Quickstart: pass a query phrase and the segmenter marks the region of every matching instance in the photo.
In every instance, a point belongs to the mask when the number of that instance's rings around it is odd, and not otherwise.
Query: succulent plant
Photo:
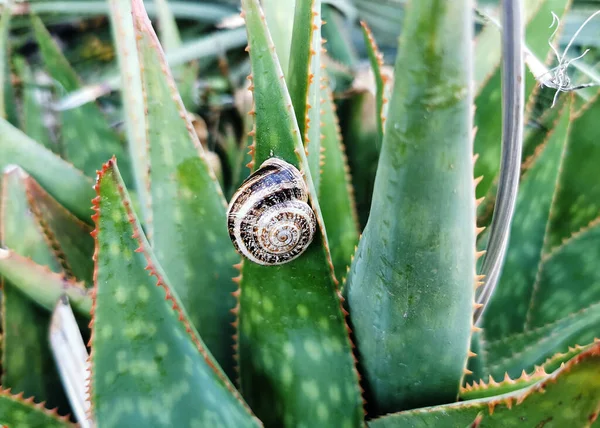
[[[238,427],[253,426],[418,427],[591,426],[600,412],[600,343],[595,339],[600,323],[600,275],[595,264],[600,255],[600,186],[596,176],[599,98],[562,93],[555,108],[548,108],[552,98],[523,67],[522,23],[527,22],[525,43],[530,55],[550,65],[546,28],[551,10],[562,16],[571,2],[565,0],[542,0],[526,5],[523,19],[517,1],[503,1],[503,31],[487,26],[473,39],[473,1],[414,0],[405,5],[402,34],[391,81],[370,30],[363,24],[364,41],[374,81],[372,94],[352,88],[352,46],[347,44],[334,9],[318,0],[296,0],[294,8],[277,1],[263,1],[266,18],[257,0],[241,0],[251,71],[247,88],[253,96],[242,126],[249,139],[226,127],[206,130],[190,113],[198,64],[168,63],[166,53],[181,40],[167,1],[153,4],[160,21],[162,47],[141,0],[108,0],[108,7],[119,65],[125,135],[118,134],[97,102],[58,108],[51,125],[61,131],[51,139],[29,60],[6,52],[11,4],[4,8],[0,24],[2,51],[0,142],[1,189],[2,363],[0,424],[12,427],[116,426]],[[304,250],[282,263],[256,263],[237,254],[231,239],[245,239],[239,229],[228,228],[227,200],[239,186],[252,197],[270,198],[293,171],[292,199],[308,200],[310,237]],[[62,95],[79,90],[83,84],[40,19],[32,15],[31,24],[44,68]],[[259,190],[243,179],[257,169],[260,175],[285,173]],[[524,131],[523,118],[531,118],[535,108],[544,110]],[[233,209],[233,218],[253,215],[252,209]],[[214,153],[199,135],[220,141]],[[322,16],[332,19],[322,29]],[[5,72],[10,64],[17,77]]]

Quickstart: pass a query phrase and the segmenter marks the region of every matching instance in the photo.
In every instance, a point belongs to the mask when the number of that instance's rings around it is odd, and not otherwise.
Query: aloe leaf
[[[155,0],[154,4],[156,8],[159,24],[161,44],[166,52],[171,52],[181,47],[182,43],[173,12],[171,3],[166,0]],[[190,108],[195,104],[194,99],[194,84],[198,73],[199,65],[196,61],[191,63],[180,65],[174,69],[175,76],[177,76],[179,92],[186,108]]]
[[[21,80],[22,104],[21,130],[35,141],[56,153],[59,153],[59,146],[51,140],[47,125],[44,121],[45,119],[45,111],[41,104],[41,100],[43,96],[43,91],[37,87],[34,79],[34,75],[29,65],[25,59],[21,57],[15,57],[14,61],[16,70]]]
[[[8,122],[0,118],[0,151],[2,155],[0,159],[0,168],[4,169],[8,164],[16,164],[23,168],[33,177],[62,205],[81,219],[89,220],[90,211],[89,202],[93,196],[92,181],[67,162],[63,160],[49,150],[32,140]]]
[[[93,413],[99,427],[148,426],[158,423],[173,426],[205,426],[218,425],[246,427],[259,424],[209,352],[192,324],[182,304],[154,256],[134,213],[115,161],[106,162],[99,175],[96,186],[98,196],[94,200],[96,229],[94,233],[96,239],[94,301],[92,318],[91,395]],[[176,360],[179,364],[165,364]],[[165,396],[173,398],[165,402]]]
[[[81,315],[89,317],[92,304],[91,298],[82,284],[65,278],[64,274],[54,273],[47,267],[35,263],[28,258],[22,256],[12,251],[0,248],[0,274],[30,299],[50,312],[62,294],[66,294],[75,310]]]
[[[600,303],[600,273],[597,268],[596,261],[600,259],[600,217],[587,227],[573,236],[564,243],[542,258],[539,272],[536,278],[527,315],[526,329],[535,328],[555,321],[576,312],[594,303]]]
[[[300,134],[304,143],[311,175],[315,188],[319,189],[321,148],[320,109],[321,99],[320,95],[321,55],[321,0],[297,0],[294,21],[288,74],[286,79]]]
[[[280,61],[281,67],[286,76],[288,73],[288,66],[290,62],[290,52],[292,45],[292,37],[294,26],[294,18],[296,7],[296,0],[289,0],[285,2],[278,0],[263,0],[262,5],[266,18],[268,27],[273,39],[278,57]]]
[[[140,60],[142,65],[142,79],[147,116],[150,171],[150,187],[152,202],[152,228],[155,232],[149,236],[156,254],[190,315],[192,323],[198,330],[211,352],[228,375],[232,375],[233,365],[232,338],[234,331],[230,324],[235,319],[229,311],[237,304],[231,293],[237,288],[231,279],[236,273],[232,266],[240,260],[230,242],[226,222],[226,203],[216,179],[207,162],[204,152],[188,120],[154,32],[141,4],[135,1],[133,7]]]
[[[542,365],[542,366],[546,372],[551,373],[560,368],[563,363],[567,363],[570,359],[584,351],[594,345],[590,345],[584,346],[576,345],[574,346],[570,346],[566,352],[562,353],[557,353],[547,359]],[[594,339],[595,344],[599,339]]]
[[[502,395],[439,406],[407,411],[377,419],[369,423],[370,428],[395,428],[408,427],[415,428],[435,426],[468,426],[478,414],[482,416],[478,428],[519,425],[541,427],[551,422],[553,426],[588,426],[596,420],[598,413],[598,392],[600,388],[600,344],[596,344],[586,351],[581,353],[555,372],[538,382],[526,388]]]
[[[542,250],[548,225],[548,218],[567,144],[571,114],[571,99],[564,107],[559,119],[543,148],[532,165],[522,178],[510,233],[511,239],[504,265],[502,279],[486,309],[483,319],[486,339],[493,340],[524,330],[528,307],[532,295],[537,269],[542,257]],[[508,304],[511,308],[510,312],[506,310]]]
[[[376,112],[376,99],[369,91],[353,94],[341,107],[339,116],[342,120],[342,133],[348,156],[348,161],[352,175],[352,186],[354,190],[359,223],[362,231],[366,225],[371,207],[373,190],[381,148],[381,141],[377,127],[378,123]]]
[[[361,22],[365,44],[373,73],[375,81],[376,93],[376,120],[381,142],[383,140],[384,126],[384,113],[383,111],[384,105],[387,101],[384,96],[384,91],[385,81],[380,69],[383,65],[383,56],[379,51],[375,40],[370,29],[364,21]]]
[[[486,355],[483,351],[484,340],[481,331],[472,333],[470,349],[472,353],[468,361],[467,368],[471,373],[467,373],[463,381],[463,386],[467,383],[477,381],[485,376],[486,372],[486,364],[487,360]]]
[[[358,61],[358,56],[355,50],[351,35],[346,25],[348,21],[338,9],[332,5],[325,3],[322,7],[323,20],[328,24],[323,26],[323,37],[327,40],[326,45],[330,57],[334,60],[347,67],[354,67]],[[351,82],[338,82],[340,91],[346,88],[345,86]]]
[[[43,230],[46,238],[54,252],[60,261],[65,273],[89,284],[92,284],[93,263],[91,259],[93,252],[93,240],[90,235],[92,228],[75,217],[46,192],[34,179],[27,175],[23,178],[26,189],[27,197],[29,201],[29,209],[36,218]]]
[[[478,382],[474,382],[461,388],[460,395],[460,400],[465,401],[478,398],[491,397],[503,394],[520,389],[524,388],[535,383],[548,376],[548,373],[552,373],[560,368],[570,360],[580,354],[596,346],[595,342],[589,345],[569,347],[567,352],[554,354],[546,360],[540,365],[535,365],[530,374],[525,370],[521,371],[519,376],[512,378],[508,372],[504,372],[503,378],[497,377],[500,381],[496,381],[492,375],[489,375],[487,382],[482,379]]]
[[[407,10],[395,70],[395,81],[376,178],[370,216],[353,261],[345,289],[354,333],[366,378],[367,399],[376,414],[455,400],[463,375],[471,335],[475,277],[475,200],[472,171],[471,14],[470,1],[454,2],[414,1]],[[444,343],[443,357],[439,353],[439,343]]]
[[[62,146],[65,158],[88,176],[94,176],[97,169],[108,159],[115,154],[123,165],[128,166],[124,148],[119,140],[117,135],[113,132],[98,106],[92,102],[75,109],[61,111],[62,133]],[[80,88],[81,84],[79,78],[68,62],[48,31],[44,26],[40,18],[32,15],[31,20],[34,33],[46,69],[54,81],[58,83],[64,91],[70,92]]]
[[[106,1],[83,0],[79,1],[70,0],[66,1],[53,1],[35,2],[24,2],[23,8],[28,12],[39,15],[51,15],[55,14],[68,15],[82,15],[86,16],[93,15],[106,15],[110,13],[109,6]],[[192,3],[185,1],[170,1],[170,7],[177,18],[193,19],[202,22],[214,23],[228,17],[235,12],[235,8],[230,6],[219,4]],[[155,17],[159,16],[158,6],[153,2],[149,2],[146,6],[149,15]]]
[[[501,69],[497,67],[477,96],[476,101],[475,122],[479,130],[475,138],[475,151],[479,156],[475,166],[475,177],[483,176],[482,180],[477,187],[477,198],[486,196],[500,169],[501,135],[502,131],[501,116]],[[538,0],[543,2],[535,9],[535,13],[526,26],[526,46],[539,58],[545,59],[550,51],[548,44],[549,31],[548,26],[551,21],[551,11],[561,16],[565,13],[570,0]],[[538,84],[531,72],[525,71],[525,100],[532,100],[531,96]],[[526,2],[528,8],[537,6],[535,2]],[[531,109],[529,105],[526,111],[526,118]]]
[[[541,365],[558,351],[566,351],[575,343],[589,343],[597,336],[600,320],[600,304],[596,302],[578,312],[546,325],[520,333],[513,334],[497,340],[485,342],[485,350],[487,363],[486,372],[494,376],[501,376],[506,372],[511,376],[516,376],[524,369],[529,370],[537,365]]]
[[[600,132],[597,122],[600,112],[600,97],[584,110],[578,113],[571,125],[571,134],[568,149],[564,159],[556,196],[553,202],[551,213],[548,238],[546,244],[545,250],[549,251],[577,231],[585,227],[600,214],[600,183],[597,179],[597,170],[595,166],[600,158],[600,147],[598,143]]]
[[[23,399],[22,394],[12,395],[10,390],[4,389],[0,389],[0,425],[15,428],[56,428],[75,427],[75,425],[69,422],[68,418],[59,416],[55,410],[47,410],[42,403],[34,403],[33,398]]]
[[[461,387],[459,396],[461,401],[467,401],[482,398],[498,396],[522,389],[532,385],[547,377],[548,373],[543,368],[538,366],[535,371],[529,374],[524,369],[520,376],[513,379],[507,374],[499,381],[495,381],[491,375],[487,383],[483,379],[472,384],[468,384],[464,387]]]
[[[109,0],[110,19],[114,42],[116,48],[122,86],[122,102],[125,114],[125,124],[128,144],[129,154],[137,197],[141,211],[141,215],[144,223],[151,223],[151,204],[148,150],[147,143],[147,122],[143,94],[140,64],[134,27],[132,17],[132,2],[125,0]]]
[[[22,393],[26,397],[35,397],[39,400],[45,400],[50,407],[59,406],[62,414],[66,414],[70,411],[46,338],[50,322],[49,313],[37,305],[20,291],[7,277],[2,286],[2,324],[3,336],[2,359],[2,384],[4,388],[11,388],[13,393]],[[61,272],[60,264],[46,241],[44,234],[35,217],[30,214],[26,186],[27,175],[18,167],[12,167],[3,176],[2,199],[0,217],[2,219],[1,230],[2,245],[19,252],[22,256],[32,258],[35,262],[49,266],[55,272]]]
[[[327,243],[319,205],[290,99],[265,21],[257,0],[243,0],[242,5],[247,27],[254,89],[255,115],[255,130],[254,165],[258,166],[273,155],[297,166],[303,173],[308,186],[311,203],[319,224],[313,242],[300,257],[288,263],[275,266],[263,266],[248,261],[243,264],[240,286],[239,334],[240,385],[250,405],[267,426],[327,425],[358,426],[362,424],[363,416],[358,377],[354,364],[350,342],[327,248]]]
[[[7,0],[0,10],[0,118],[6,119],[12,123],[16,123],[16,107],[11,79],[10,67],[9,42],[9,38],[11,14],[12,8],[14,7],[13,0]]]
[[[358,221],[350,175],[332,93],[329,87],[326,76],[323,76],[321,90],[322,124],[321,128],[323,136],[322,143],[324,150],[324,155],[321,178],[319,189],[319,196],[323,218],[326,228],[336,277],[341,279],[345,277],[359,237]]]

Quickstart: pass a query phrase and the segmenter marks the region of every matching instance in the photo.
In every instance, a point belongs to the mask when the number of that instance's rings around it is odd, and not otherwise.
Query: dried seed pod
[[[230,237],[237,251],[250,260],[261,265],[277,265],[287,263],[302,254],[311,243],[317,226],[315,214],[308,203],[308,192],[302,174],[292,165],[275,157],[264,162],[258,170],[248,177],[232,197],[227,213],[228,227]]]

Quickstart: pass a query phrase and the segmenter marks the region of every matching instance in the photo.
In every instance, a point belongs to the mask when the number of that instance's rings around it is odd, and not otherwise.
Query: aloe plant
[[[473,1],[412,0],[407,6],[392,81],[383,75],[384,60],[367,25],[363,23],[365,46],[374,77],[372,109],[363,110],[335,97],[336,70],[353,68],[354,46],[347,45],[336,10],[318,0],[296,0],[294,8],[282,9],[278,2],[240,1],[247,34],[252,104],[241,124],[251,141],[222,127],[209,128],[210,138],[226,142],[211,153],[190,120],[190,90],[199,65],[178,63],[172,73],[164,51],[176,50],[181,40],[168,2],[157,2],[161,42],[140,0],[109,0],[108,5],[121,77],[125,136],[112,129],[101,106],[91,102],[57,114],[60,131],[56,146],[39,121],[32,70],[44,68],[62,88],[54,96],[81,90],[81,80],[39,17],[30,22],[44,63],[3,52],[20,78],[15,89],[23,106],[18,120],[0,119],[0,163],[3,169],[0,214],[0,273],[2,277],[2,364],[0,424],[14,427],[80,426],[275,426],[409,427],[442,426],[589,426],[598,418],[600,343],[594,339],[600,325],[600,277],[594,263],[598,256],[600,193],[596,177],[599,98],[577,103],[574,94],[559,96],[559,105],[541,115],[543,127],[524,130],[521,111],[526,93],[530,107],[543,93],[522,66],[522,21],[518,1],[503,2],[503,33],[480,33],[473,50]],[[241,259],[230,242],[226,219],[227,197],[249,173],[274,156],[301,170],[318,226],[312,243],[301,256],[286,264],[266,266]],[[525,15],[528,48],[543,60],[550,49],[528,30],[550,16],[548,10],[569,5],[558,0],[540,0]],[[487,232],[476,225],[489,222],[489,206],[475,195],[488,194],[498,208]],[[371,207],[357,213],[353,183],[364,178],[361,196]],[[210,165],[216,156],[224,167],[221,182]],[[4,111],[9,112],[15,97],[3,89]],[[8,32],[10,12],[0,19],[0,35]],[[519,172],[521,134],[526,157]],[[489,175],[484,181],[475,178],[479,168]],[[363,135],[348,134],[348,122]]]

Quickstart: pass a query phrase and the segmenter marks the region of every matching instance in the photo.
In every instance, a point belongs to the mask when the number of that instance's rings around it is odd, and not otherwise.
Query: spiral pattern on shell
[[[278,158],[271,158],[264,162],[257,171],[245,180],[233,196],[227,211],[228,230],[232,242],[237,252],[254,262],[263,265],[276,265],[286,263],[296,258],[303,253],[312,241],[317,226],[315,214],[308,203],[308,192],[302,176],[294,166]]]

